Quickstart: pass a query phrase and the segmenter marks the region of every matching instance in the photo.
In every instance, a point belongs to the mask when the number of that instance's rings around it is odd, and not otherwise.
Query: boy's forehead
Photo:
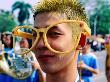
[[[52,13],[54,12],[50,13],[44,13],[36,15],[34,22],[34,25],[35,27],[44,26],[46,25],[47,26],[51,24],[53,24],[59,21],[64,19],[64,16],[58,13]]]

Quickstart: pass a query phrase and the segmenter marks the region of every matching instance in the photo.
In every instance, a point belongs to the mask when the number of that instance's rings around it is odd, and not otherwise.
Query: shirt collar
[[[76,80],[74,81],[76,82],[80,82],[79,75],[78,73]]]

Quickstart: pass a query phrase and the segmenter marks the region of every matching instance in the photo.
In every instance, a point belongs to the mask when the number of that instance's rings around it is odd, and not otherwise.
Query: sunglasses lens
[[[60,23],[55,25],[51,27],[50,28],[47,32],[46,36],[47,38],[47,43],[48,43],[50,48],[56,51],[64,52],[67,51],[72,50],[72,49],[74,45],[68,45],[68,43],[74,44],[73,43],[73,35],[76,35],[78,31],[76,30],[79,28],[79,24],[74,22],[62,22],[64,23]]]
[[[18,27],[18,29],[13,32],[14,34],[13,33],[14,38],[13,36],[13,41],[14,45],[13,43],[14,51],[12,59],[11,57],[11,61],[10,72],[12,69],[12,73],[13,73],[15,78],[19,79],[23,79],[26,78],[32,74],[33,70],[32,64],[31,61],[36,61],[33,59],[35,59],[33,55],[33,52],[28,52],[30,53],[22,54],[29,50],[30,47],[31,49],[32,45],[33,42],[32,42],[35,36],[37,37],[37,33],[32,28],[27,26],[22,26],[24,27]]]
[[[17,31],[18,34],[15,34],[14,39],[14,44],[15,52],[17,52],[17,54],[19,50],[20,51],[22,48],[22,52],[19,53],[21,53],[23,53],[27,51],[28,50],[30,50],[28,49],[32,47],[32,45],[33,41],[32,43],[33,39],[36,39],[37,35],[37,34],[32,28],[24,27],[23,28],[19,28]]]

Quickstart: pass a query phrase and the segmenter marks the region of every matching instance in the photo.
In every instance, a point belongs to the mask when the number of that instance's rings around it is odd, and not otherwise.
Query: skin
[[[20,47],[23,48],[29,48],[29,44],[27,40],[28,39],[23,38],[20,42]]]
[[[3,41],[9,48],[11,44],[11,36],[9,35],[4,35],[3,37]]]
[[[46,72],[46,82],[75,82],[76,79],[78,74],[77,73],[77,55],[79,51],[77,50],[73,52],[71,52],[67,54],[66,55],[66,56],[57,55],[56,53],[50,51],[45,45],[43,39],[42,34],[40,34],[40,38],[37,45],[35,46],[34,51],[37,59],[40,65],[42,70],[45,72]],[[53,31],[51,32],[55,31],[53,32],[59,32],[60,34],[55,36],[55,37],[51,35],[49,35],[47,34],[49,42],[49,43],[52,47],[53,48],[57,50],[61,50],[62,51],[70,49],[72,46],[72,32],[71,28],[66,28],[70,26],[64,24],[64,23],[59,25],[58,24],[58,29],[51,30]],[[55,23],[65,18],[62,16],[57,15],[54,13],[41,13],[43,14],[39,14],[35,17],[34,26],[34,27],[38,29],[41,28],[46,28],[46,27]]]

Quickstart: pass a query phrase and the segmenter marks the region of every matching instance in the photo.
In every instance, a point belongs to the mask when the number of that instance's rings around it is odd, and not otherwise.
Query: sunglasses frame
[[[73,20],[62,20],[58,22],[57,22],[52,25],[48,26],[47,28],[43,28],[35,30],[37,29],[30,26],[18,26],[14,28],[12,32],[13,36],[13,45],[15,45],[14,41],[15,43],[15,36],[18,36],[27,38],[31,39],[31,37],[33,42],[33,35],[29,33],[23,32],[18,29],[23,28],[29,28],[35,31],[37,34],[36,40],[34,42],[31,48],[27,51],[23,53],[20,54],[27,54],[28,53],[34,48],[38,41],[40,37],[39,33],[42,32],[43,34],[43,39],[46,47],[51,51],[55,53],[62,54],[68,53],[74,50],[74,46],[73,47],[71,50],[68,50],[63,52],[54,50],[55,49],[52,49],[47,40],[47,39],[46,35],[49,29],[58,24],[63,23],[70,23],[75,22],[80,24],[80,26],[79,24],[81,32],[79,36],[81,36],[82,32],[85,36],[90,36],[91,35],[91,31],[87,24],[83,21]],[[78,41],[77,44],[75,46],[78,46]],[[83,24],[82,28],[81,25],[82,24]]]

